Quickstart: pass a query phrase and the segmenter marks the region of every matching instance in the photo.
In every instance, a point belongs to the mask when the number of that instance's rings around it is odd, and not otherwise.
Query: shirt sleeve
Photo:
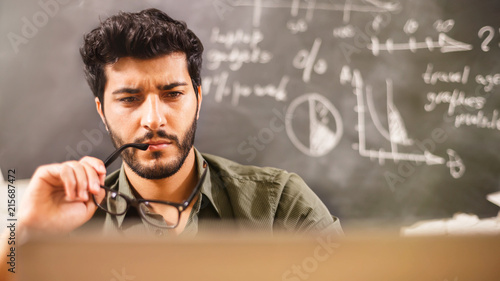
[[[299,176],[293,173],[286,173],[285,184],[278,202],[274,223],[275,230],[281,230],[294,233],[299,233],[334,234],[342,236],[343,232],[338,218],[332,215],[320,199]]]

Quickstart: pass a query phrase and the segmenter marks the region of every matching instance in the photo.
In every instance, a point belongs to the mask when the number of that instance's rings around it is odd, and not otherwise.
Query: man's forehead
[[[156,80],[155,82],[161,83],[170,82],[190,82],[190,78],[187,66],[186,57],[184,53],[174,53],[170,54],[148,59],[140,59],[132,57],[123,57],[114,63],[105,66],[105,72],[107,79],[107,85],[111,82],[130,83],[134,84],[151,79]]]
[[[147,59],[143,59],[134,57],[125,57],[119,58],[116,62],[105,65],[105,71],[108,73],[115,72],[138,71],[147,73],[148,72],[155,73],[159,70],[165,71],[169,69],[175,70],[177,72],[182,69],[187,71],[187,67],[186,54],[180,52],[173,53],[156,57]]]

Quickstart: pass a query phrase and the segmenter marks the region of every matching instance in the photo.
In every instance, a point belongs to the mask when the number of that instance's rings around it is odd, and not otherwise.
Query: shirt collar
[[[136,198],[136,197],[133,193],[128,180],[125,173],[124,167],[123,163],[120,169],[118,180],[118,191],[123,194],[131,198]],[[116,219],[118,224],[118,227],[121,227],[122,224],[124,219],[128,212],[127,210],[127,213],[123,214],[124,215],[115,216]]]
[[[214,208],[220,216],[220,211],[218,207],[215,203],[214,196],[215,187],[212,183],[213,179],[212,178],[211,171],[208,164],[206,168],[207,170],[207,174],[204,182],[201,188],[201,194],[205,196],[200,196],[201,204],[197,207],[196,213],[198,213],[202,205],[203,207],[208,203],[202,201],[208,199],[209,202]],[[203,167],[203,163],[206,161],[200,152],[195,148],[194,149],[198,172],[200,178],[204,168]]]

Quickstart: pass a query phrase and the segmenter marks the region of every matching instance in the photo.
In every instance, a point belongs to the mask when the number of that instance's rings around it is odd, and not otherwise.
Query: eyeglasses
[[[93,200],[98,207],[104,211],[112,215],[121,215],[125,214],[130,206],[136,207],[140,215],[145,221],[154,226],[161,228],[171,229],[178,226],[182,212],[190,205],[195,196],[200,190],[206,176],[207,171],[206,167],[208,163],[204,162],[203,165],[204,171],[199,181],[188,198],[181,203],[177,203],[173,202],[156,200],[140,199],[134,199],[108,187],[100,185],[106,193],[101,203],[98,202],[93,194]],[[125,149],[130,147],[145,150],[148,148],[149,144],[135,143],[130,143],[122,146],[115,151],[103,162],[107,168],[113,161],[117,159],[121,152]]]

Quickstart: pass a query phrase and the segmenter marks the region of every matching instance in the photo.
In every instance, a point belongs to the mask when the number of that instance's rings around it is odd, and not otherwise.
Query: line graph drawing
[[[413,144],[413,140],[409,139],[407,131],[403,120],[399,111],[393,102],[392,84],[392,80],[388,79],[386,80],[387,98],[387,108],[388,130],[384,128],[376,112],[373,100],[372,87],[367,85],[366,90],[367,108],[371,118],[377,130],[384,138],[390,142],[391,146],[391,150],[394,152],[398,152],[398,144],[401,145],[408,146]]]
[[[286,131],[289,138],[297,149],[309,156],[318,157],[325,155],[333,149],[339,142],[343,133],[342,119],[337,109],[332,105],[330,101],[320,94],[314,93],[310,93],[299,97],[292,101],[286,113],[285,124]],[[302,119],[306,119],[309,134],[307,140],[301,139],[295,134],[294,122],[305,121]],[[297,111],[304,110],[307,114],[306,118],[299,118]]]
[[[350,66],[344,66],[341,71],[340,81],[342,85],[350,83],[353,88],[353,93],[356,97],[356,105],[354,110],[357,114],[357,124],[355,129],[358,133],[358,143],[353,145],[353,148],[358,151],[361,156],[376,160],[382,165],[387,159],[396,163],[399,161],[411,161],[428,165],[446,165],[450,170],[451,177],[460,178],[465,171],[465,167],[459,155],[451,149],[447,149],[448,161],[444,158],[434,154],[426,149],[421,153],[405,153],[399,151],[399,146],[409,146],[413,145],[415,141],[409,137],[402,117],[393,101],[393,89],[392,80],[386,79],[387,113],[386,112],[388,129],[384,128],[375,109],[373,101],[373,95],[371,86],[365,84],[359,70],[355,69],[351,71]],[[378,149],[371,149],[367,148],[366,123],[367,117],[370,117],[376,129],[390,144],[391,148],[389,152],[382,148]]]

